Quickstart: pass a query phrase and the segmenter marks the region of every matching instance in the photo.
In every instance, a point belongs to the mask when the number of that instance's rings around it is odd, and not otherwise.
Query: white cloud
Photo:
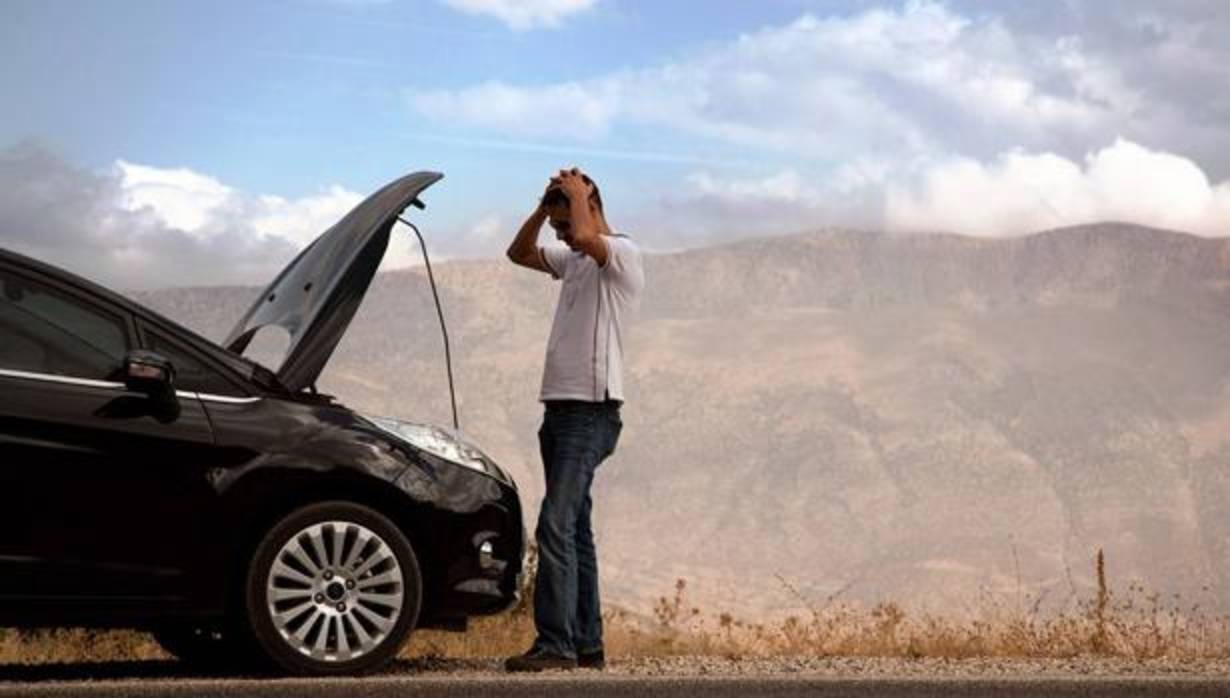
[[[1227,184],[1210,183],[1230,176],[1230,98],[1218,86],[1230,81],[1230,50],[1217,30],[1230,15],[1224,3],[1203,1],[1165,7],[1140,0],[1111,5],[1060,3],[1042,9],[1025,4],[963,9],[931,0],[907,0],[901,4],[845,14],[804,16],[658,63],[559,83],[484,82],[457,89],[416,93],[408,99],[419,113],[442,124],[478,127],[493,133],[551,137],[561,146],[597,152],[612,133],[655,146],[718,142],[717,154],[749,159],[759,171],[770,161],[780,170],[758,178],[714,161],[684,178],[683,186],[657,183],[666,192],[628,215],[629,222],[660,232],[663,246],[832,225],[902,229],[944,228],[979,235],[1016,233],[1109,218],[1215,234],[1227,234]]]
[[[119,175],[121,194],[119,204],[128,211],[146,211],[167,226],[206,241],[239,232],[249,235],[283,240],[299,249],[305,246],[339,220],[366,197],[339,185],[332,185],[314,194],[292,199],[273,195],[251,195],[232,188],[212,177],[183,168],[166,169],[118,161],[115,170]],[[391,237],[382,268],[402,268],[421,264],[421,254],[412,236],[394,233]]]
[[[363,195],[334,184],[317,194],[293,199],[272,195],[247,195],[211,177],[185,168],[168,169],[135,164],[120,160],[114,167],[119,176],[120,194],[119,205],[129,211],[147,210],[166,225],[200,237],[208,237],[228,229],[250,230],[259,235],[281,236],[299,245],[305,245],[323,232],[363,199]]]
[[[1068,225],[1114,220],[1211,235],[1230,235],[1230,181],[1214,185],[1195,162],[1177,155],[1146,148],[1121,138],[1113,144],[1087,155],[1082,164],[1050,153],[1032,154],[1017,150],[1002,154],[988,165],[968,158],[955,158],[927,170],[916,183],[890,184],[887,194],[886,221],[893,230],[938,230],[977,235],[1013,235]]]
[[[159,168],[121,160],[103,172],[92,172],[75,166],[36,144],[24,143],[0,151],[0,244],[121,288],[267,282],[305,246],[349,212],[365,196],[335,184],[312,194],[295,198],[245,193],[213,177],[185,168]],[[422,263],[414,237],[399,230],[392,236],[383,267],[402,267]]]
[[[185,168],[167,169],[149,167],[118,160],[114,167],[119,176],[122,195],[120,205],[133,212],[148,206],[166,225],[188,231],[195,231],[205,226],[208,218],[238,195],[235,191],[213,178]]]
[[[122,289],[172,285],[217,284],[266,281],[297,252],[299,246],[282,236],[261,234],[237,220],[226,224],[216,211],[237,195],[218,181],[187,170],[161,170],[123,163],[100,173],[78,168],[35,143],[23,143],[0,151],[0,245],[68,269]]]
[[[319,193],[296,199],[291,199],[270,195],[262,195],[249,202],[246,216],[249,225],[259,234],[282,235],[294,241],[305,245],[329,228],[363,200],[363,195],[346,189],[338,185],[332,185]]]
[[[1010,236],[1087,223],[1121,221],[1211,236],[1230,236],[1230,182],[1214,183],[1191,159],[1120,139],[1076,161],[1048,152],[1007,151],[985,161],[956,156],[932,160],[917,160],[893,167],[875,160],[855,160],[819,174],[790,167],[762,176],[730,176],[702,169],[685,176],[684,186],[619,219],[631,223],[634,233],[658,248],[701,245],[735,237],[804,231],[837,226],[898,232],[952,232],[975,236]]]
[[[748,164],[749,160],[714,157],[667,150],[642,149],[619,147],[612,148],[580,146],[562,141],[530,141],[499,138],[479,138],[419,132],[408,132],[399,135],[402,139],[495,151],[503,151],[540,154],[561,155],[571,158],[597,158],[609,160],[625,160],[654,163],[735,166]]]
[[[503,131],[520,135],[564,136],[581,139],[597,138],[607,133],[621,96],[614,85],[605,90],[600,86],[566,83],[529,90],[493,81],[459,91],[441,91],[412,94],[410,98],[415,107],[427,116],[442,122],[461,122],[499,127]]]
[[[808,187],[798,173],[790,168],[775,174],[761,178],[719,178],[707,172],[694,173],[686,177],[697,195],[704,197],[712,197],[739,202],[758,201],[796,202],[816,199],[816,193]]]
[[[1120,139],[1077,160],[1046,152],[1015,149],[985,160],[954,156],[932,161],[914,159],[899,167],[876,159],[854,159],[838,167],[819,170],[790,166],[758,175],[729,175],[730,169],[701,169],[629,207],[610,207],[611,223],[653,249],[678,249],[732,238],[839,226],[898,231],[948,231],[981,236],[1011,235],[1111,219],[1211,235],[1230,235],[1230,181],[1215,182],[1190,159]],[[188,169],[162,169],[122,161],[106,172],[79,169],[39,147],[25,144],[0,151],[0,245],[65,267],[120,288],[266,282],[309,241],[346,213],[362,196],[336,185],[297,199],[246,194],[210,176]],[[438,260],[457,255],[491,256],[511,234],[522,213],[488,208],[455,228],[443,250],[432,249]],[[414,236],[400,230],[391,241],[385,265],[395,267],[422,263]]]
[[[563,20],[567,17],[589,9],[596,4],[596,0],[443,0],[445,4],[455,9],[471,15],[488,16],[498,19],[513,30],[522,31],[538,27],[553,28],[561,26]]]
[[[410,101],[421,114],[444,123],[462,123],[507,133],[561,134],[595,140],[620,123],[656,125],[728,143],[829,158],[930,155],[958,150],[988,155],[1011,145],[1044,146],[1051,140],[1086,135],[1131,112],[1139,99],[1112,67],[1083,51],[1082,43],[1067,38],[1022,40],[994,19],[970,19],[934,2],[915,2],[896,10],[876,9],[849,16],[818,17],[806,15],[786,25],[766,28],[673,62],[638,70],[624,70],[579,81],[535,86],[488,82],[459,89],[415,94]]]

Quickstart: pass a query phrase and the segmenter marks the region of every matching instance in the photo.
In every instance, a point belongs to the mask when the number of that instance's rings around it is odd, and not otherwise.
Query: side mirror
[[[134,350],[127,353],[124,358],[122,372],[126,388],[130,391],[142,393],[152,397],[161,396],[167,393],[174,394],[174,367],[170,361],[158,353],[142,350]]]
[[[125,355],[122,368],[122,373],[125,386],[128,391],[143,394],[155,403],[160,412],[178,416],[179,406],[174,385],[175,379],[175,370],[171,361],[156,352],[141,350],[132,350]]]

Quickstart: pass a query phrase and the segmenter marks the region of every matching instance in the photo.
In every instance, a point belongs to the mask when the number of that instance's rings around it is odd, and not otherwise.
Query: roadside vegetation
[[[731,659],[784,656],[872,656],[922,658],[1063,658],[1087,655],[1142,660],[1160,658],[1230,658],[1230,616],[1214,614],[1197,604],[1184,604],[1179,595],[1164,596],[1133,583],[1119,591],[1106,577],[1103,555],[1099,550],[1095,562],[1098,586],[1087,598],[1074,598],[1066,609],[1043,613],[1040,598],[1021,595],[1014,600],[986,598],[975,617],[963,621],[936,615],[910,615],[897,603],[887,601],[871,607],[828,599],[816,604],[795,591],[786,580],[777,579],[808,611],[769,625],[695,607],[688,602],[686,579],[678,579],[671,594],[660,597],[648,614],[636,614],[620,609],[608,610],[603,618],[609,658],[687,655],[711,655]],[[31,631],[1,630],[0,663],[34,663],[166,659],[151,637],[135,632],[67,630]],[[524,651],[533,639],[531,574],[527,574],[521,602],[508,613],[472,622],[467,633],[417,631],[402,653],[407,657],[474,658],[506,656]],[[531,549],[530,570],[535,560]]]

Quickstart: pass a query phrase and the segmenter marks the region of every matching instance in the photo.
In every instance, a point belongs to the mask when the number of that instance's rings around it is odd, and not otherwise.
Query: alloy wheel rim
[[[401,567],[391,548],[379,535],[357,522],[336,520],[317,523],[302,529],[287,540],[275,557],[266,581],[267,609],[274,626],[285,642],[301,654],[321,661],[334,662],[351,660],[370,652],[388,637],[403,610],[405,593]]]

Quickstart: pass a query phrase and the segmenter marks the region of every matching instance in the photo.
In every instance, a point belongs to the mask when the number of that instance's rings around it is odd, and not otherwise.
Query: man
[[[644,283],[640,250],[627,236],[612,233],[606,222],[599,190],[590,178],[574,167],[551,179],[538,207],[526,220],[506,253],[514,263],[549,274],[562,285],[547,347],[540,399],[544,404],[544,418],[538,436],[544,466],[546,490],[537,525],[538,563],[534,604],[537,637],[529,651],[505,661],[508,671],[605,667],[597,565],[592,529],[590,489],[596,468],[614,449],[621,429],[620,406],[624,398],[622,364],[624,341]],[[545,221],[569,249],[539,247],[536,240]]]

